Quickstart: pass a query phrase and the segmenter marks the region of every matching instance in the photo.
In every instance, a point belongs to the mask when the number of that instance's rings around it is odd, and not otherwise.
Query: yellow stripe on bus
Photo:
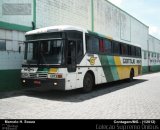
[[[130,77],[130,72],[132,68],[134,69],[134,73],[135,75],[133,76],[138,76],[138,66],[128,65],[123,65],[122,66],[121,61],[119,56],[114,56],[114,58],[115,64],[117,68],[117,72],[120,80],[125,79]]]

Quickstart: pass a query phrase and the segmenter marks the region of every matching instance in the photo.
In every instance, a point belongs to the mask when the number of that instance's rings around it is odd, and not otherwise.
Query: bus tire
[[[92,91],[94,84],[94,79],[92,74],[88,72],[89,73],[86,73],[85,77],[84,75],[83,84],[83,88],[82,89],[84,93],[88,93],[88,92]]]
[[[129,82],[130,80],[130,82],[133,81],[134,75],[134,69],[131,69],[130,74]]]

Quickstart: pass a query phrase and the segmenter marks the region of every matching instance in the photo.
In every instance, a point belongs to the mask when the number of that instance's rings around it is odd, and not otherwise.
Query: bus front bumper
[[[21,80],[22,86],[26,87],[30,87],[28,88],[33,87],[44,87],[51,88],[57,90],[65,90],[65,79],[26,79],[22,78]]]

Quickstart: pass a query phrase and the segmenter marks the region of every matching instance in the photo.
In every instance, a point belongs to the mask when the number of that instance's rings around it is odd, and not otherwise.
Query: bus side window
[[[116,55],[120,55],[120,44],[119,43],[114,41],[113,44],[113,54]]]
[[[129,49],[127,45],[125,44],[121,44],[121,54],[124,56],[128,56],[129,55],[128,50]]]
[[[88,53],[92,53],[92,40],[90,36],[86,36],[86,50]]]
[[[104,52],[108,54],[111,54],[112,46],[111,45],[111,41],[107,39],[105,39],[104,42]]]
[[[132,46],[128,45],[128,55],[131,56],[132,56],[131,53],[131,47]]]
[[[93,36],[86,36],[86,49],[88,53],[95,54],[99,53],[99,39]]]
[[[140,58],[141,56],[141,49],[137,47],[136,48],[136,56]]]
[[[99,50],[102,54],[104,51],[104,42],[101,38],[99,41]]]
[[[139,48],[139,53],[140,53],[139,57],[141,58],[142,56],[141,48]]]
[[[136,55],[136,48],[133,46],[131,46],[131,54],[134,58]]]
[[[94,54],[98,54],[99,52],[99,39],[95,37],[93,37],[92,42],[92,50]]]

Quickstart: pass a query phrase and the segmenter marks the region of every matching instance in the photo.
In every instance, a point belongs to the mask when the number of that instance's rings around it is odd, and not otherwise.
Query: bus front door
[[[67,81],[69,81],[69,87],[73,89],[76,88],[76,42],[74,41],[69,41],[68,44],[67,59],[67,67],[68,65],[67,69],[68,69]]]
[[[76,72],[76,42],[74,41],[69,41],[68,44],[68,54],[67,58],[68,68],[68,72]]]

